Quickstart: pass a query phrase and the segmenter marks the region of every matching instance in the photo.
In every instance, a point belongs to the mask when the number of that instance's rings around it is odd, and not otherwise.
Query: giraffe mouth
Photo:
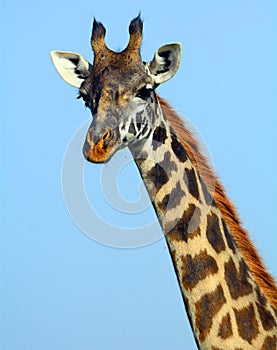
[[[87,154],[84,150],[83,152],[84,156],[85,157],[87,161],[94,163],[105,163],[109,161],[117,150],[117,148],[106,146],[97,143],[97,144],[92,147]]]

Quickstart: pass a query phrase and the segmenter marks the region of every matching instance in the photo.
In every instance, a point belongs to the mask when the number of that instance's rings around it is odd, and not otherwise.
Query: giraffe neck
[[[276,349],[276,312],[266,300],[252,276],[237,247],[219,209],[211,196],[184,148],[176,136],[159,105],[156,118],[156,124],[147,140],[142,144],[130,148],[146,186],[166,238],[179,283],[185,305],[198,347],[204,349]]]

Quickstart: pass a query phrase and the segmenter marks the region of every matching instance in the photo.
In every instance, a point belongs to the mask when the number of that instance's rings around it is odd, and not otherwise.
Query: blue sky
[[[0,347],[5,350],[40,349],[100,349],[196,349],[185,313],[165,242],[161,239],[143,247],[130,249],[117,248],[98,243],[83,233],[69,214],[63,193],[65,179],[61,180],[68,148],[73,135],[90,116],[80,101],[76,99],[77,91],[64,83],[58,76],[51,63],[49,52],[54,49],[79,52],[88,59],[92,58],[89,42],[93,15],[107,26],[107,44],[114,49],[123,49],[128,41],[127,29],[129,22],[141,11],[144,22],[143,58],[150,61],[156,48],[165,43],[179,41],[183,46],[183,56],[178,74],[170,81],[159,88],[159,93],[195,126],[228,193],[237,207],[243,221],[270,271],[276,276],[277,189],[276,149],[276,27],[276,9],[273,1],[196,1],[171,1],[169,6],[160,2],[139,1],[139,5],[129,1],[105,2],[83,1],[79,3],[62,0],[58,2],[16,1],[4,1],[1,14],[1,133],[1,324]],[[81,163],[85,191],[91,207],[103,221],[92,227],[97,239],[101,241],[104,222],[115,228],[134,228],[153,223],[152,231],[159,236],[159,228],[152,210],[146,202],[135,167],[130,163],[127,152],[115,158],[125,162],[119,175],[116,161],[111,161],[104,169],[99,166]],[[118,207],[118,200],[109,194],[109,180],[118,182],[119,193],[123,198],[123,207]],[[141,213],[137,215],[127,211],[142,198]],[[75,179],[79,163],[73,159],[69,182]],[[79,193],[73,182],[70,186],[78,204]],[[114,240],[113,231],[109,231],[108,236]],[[79,215],[84,213],[81,206]]]

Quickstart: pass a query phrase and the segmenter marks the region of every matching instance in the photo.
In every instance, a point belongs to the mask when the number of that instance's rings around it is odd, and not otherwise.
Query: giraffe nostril
[[[111,136],[111,130],[110,129],[106,129],[104,133],[102,135],[101,139],[104,141],[108,140]]]

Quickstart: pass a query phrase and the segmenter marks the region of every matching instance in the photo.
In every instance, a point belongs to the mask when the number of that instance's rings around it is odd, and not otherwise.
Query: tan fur
[[[86,156],[89,161],[96,163],[101,163],[105,162],[110,152],[110,150],[109,148],[104,146],[104,140],[100,140],[97,144],[92,147],[87,156]]]
[[[242,226],[236,210],[234,206],[228,198],[223,187],[209,165],[207,159],[201,154],[199,145],[192,135],[191,131],[187,129],[184,122],[172,108],[168,104],[165,100],[158,96],[159,103],[161,104],[162,109],[180,141],[183,145],[188,153],[195,167],[198,169],[201,176],[207,187],[213,196],[231,232],[235,242],[250,270],[254,278],[260,287],[266,297],[277,310],[277,289],[273,277],[267,272],[263,263],[257,251],[250,240],[247,232]]]

